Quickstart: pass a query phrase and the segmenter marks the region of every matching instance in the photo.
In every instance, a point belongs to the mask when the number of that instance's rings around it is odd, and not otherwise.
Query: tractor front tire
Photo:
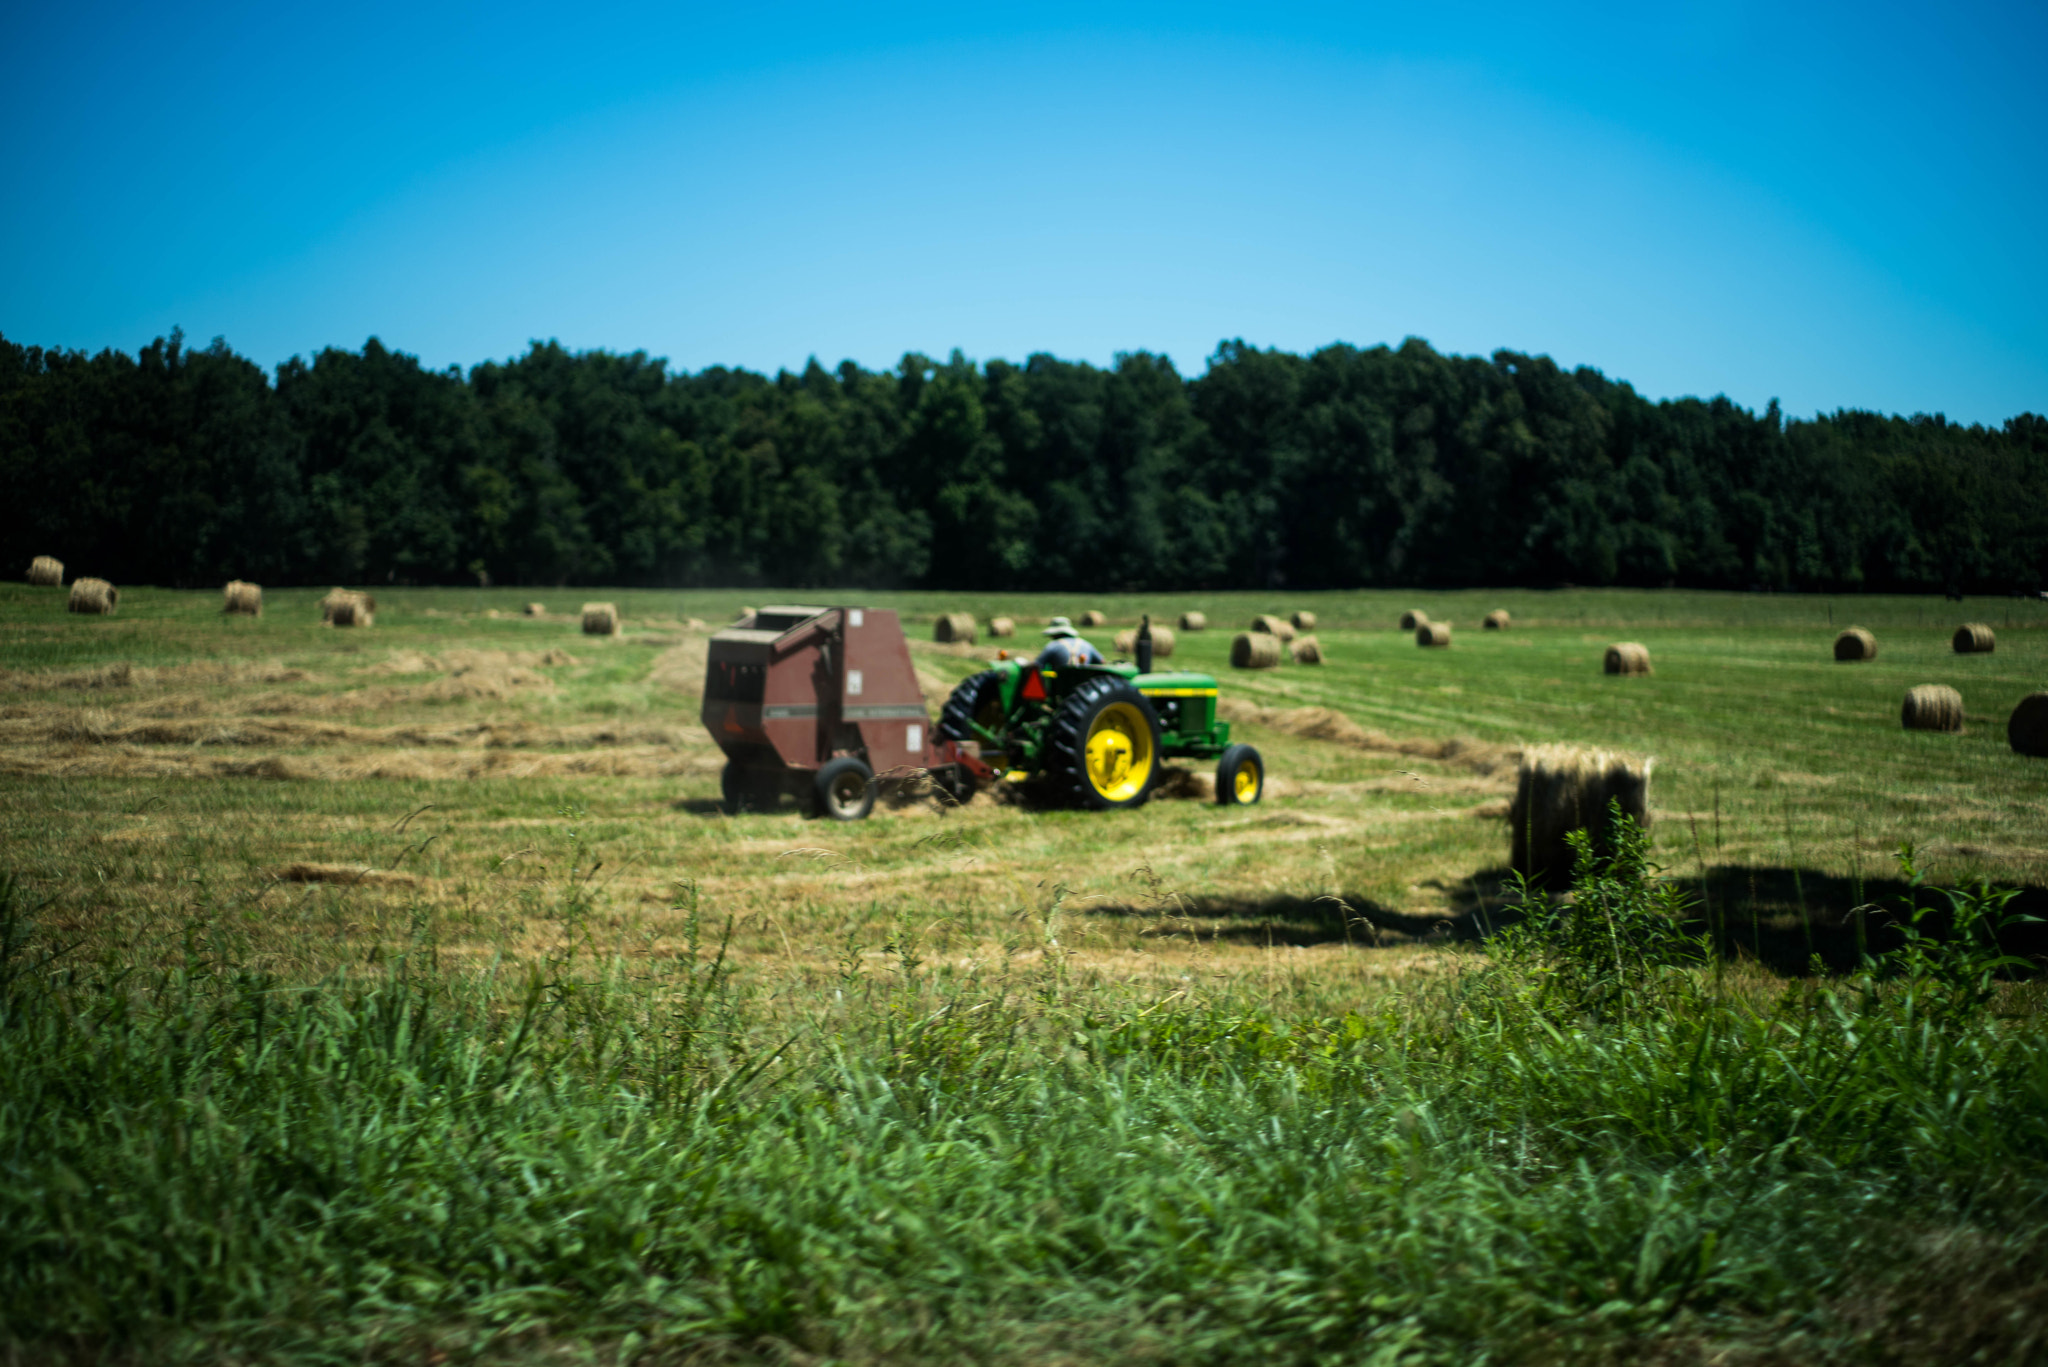
[[[1247,744],[1237,743],[1227,747],[1219,760],[1215,781],[1216,801],[1221,805],[1250,805],[1258,803],[1263,796],[1265,777],[1262,758],[1255,748]]]
[[[1085,681],[1064,700],[1045,731],[1044,772],[1053,797],[1095,810],[1134,808],[1147,801],[1160,776],[1161,725],[1149,701],[1127,679],[1107,675]]]
[[[817,770],[813,783],[814,804],[817,815],[839,821],[855,821],[865,819],[872,811],[875,801],[875,783],[872,769],[861,759],[851,756],[842,756],[829,761]]]
[[[1001,700],[1000,673],[994,670],[985,670],[971,676],[956,687],[942,707],[937,729],[940,737],[958,742],[986,741],[974,731],[975,725],[996,736],[1004,735],[1005,723]]]

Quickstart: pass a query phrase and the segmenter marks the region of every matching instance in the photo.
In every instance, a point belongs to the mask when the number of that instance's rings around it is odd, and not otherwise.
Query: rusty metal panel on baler
[[[896,611],[884,609],[846,609],[843,635],[846,655],[840,710],[845,725],[858,729],[870,765],[878,775],[901,767],[923,767],[930,762],[928,747],[931,736],[929,715]]]

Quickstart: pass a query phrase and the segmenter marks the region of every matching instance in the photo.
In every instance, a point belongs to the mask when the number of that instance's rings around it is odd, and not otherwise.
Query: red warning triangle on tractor
[[[722,729],[728,733],[735,734],[744,734],[746,729],[738,720],[735,707],[729,705],[727,710]]]

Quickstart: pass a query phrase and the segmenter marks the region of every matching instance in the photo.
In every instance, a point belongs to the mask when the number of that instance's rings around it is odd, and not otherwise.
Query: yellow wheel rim
[[[1258,794],[1260,786],[1260,773],[1257,765],[1247,760],[1237,767],[1232,777],[1232,786],[1238,803],[1249,803],[1255,799]]]
[[[1155,761],[1150,728],[1137,706],[1126,702],[1113,702],[1094,718],[1085,746],[1087,777],[1095,792],[1110,802],[1125,802],[1141,795],[1151,776]]]

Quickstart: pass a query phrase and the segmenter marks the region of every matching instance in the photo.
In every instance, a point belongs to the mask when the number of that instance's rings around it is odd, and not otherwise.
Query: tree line
[[[198,351],[174,333],[131,355],[0,345],[0,573],[43,553],[117,582],[201,586],[237,577],[273,584],[493,583],[1116,589],[1605,584],[1731,588],[2008,592],[2048,587],[2048,418],[2025,413],[1996,428],[1848,410],[1800,421],[1715,398],[1651,401],[1597,371],[1503,350],[1485,358],[1441,354],[1417,338],[1392,348],[1331,345],[1306,356],[1225,342],[1194,379],[1157,354],[1127,353],[1108,368],[1036,354],[1020,364],[907,355],[890,371],[810,365],[771,376],[722,367],[672,374],[661,359],[537,343],[517,359],[435,371],[375,340],[264,370],[219,341]]]

